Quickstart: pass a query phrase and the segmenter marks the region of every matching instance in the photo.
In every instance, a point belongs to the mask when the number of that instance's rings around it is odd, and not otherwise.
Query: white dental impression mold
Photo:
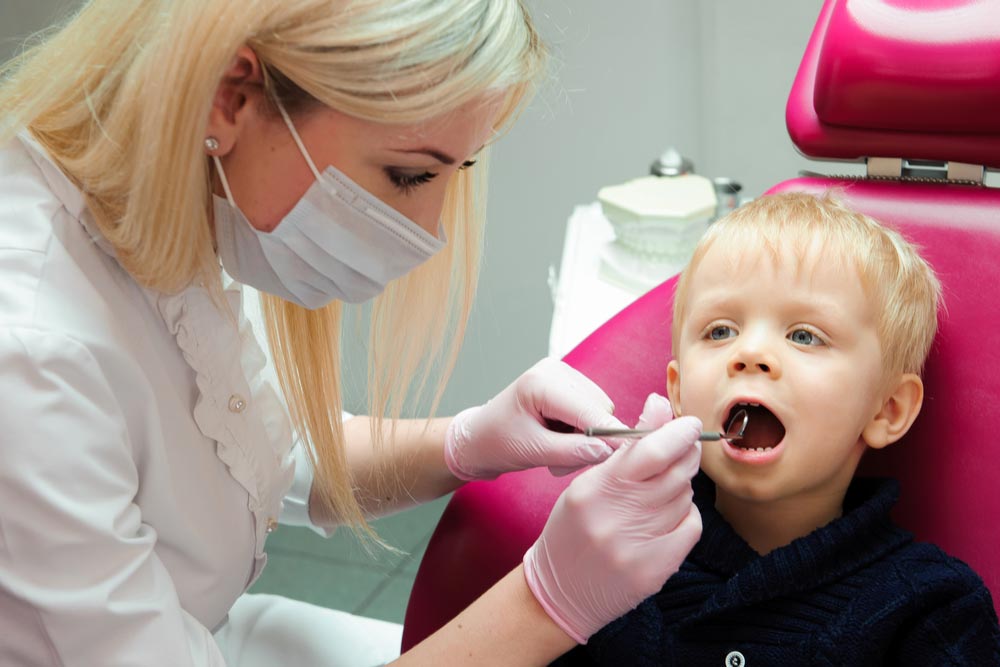
[[[602,254],[601,272],[603,277],[634,291],[645,291],[679,271],[691,256],[695,246],[716,212],[717,200],[714,186],[708,178],[690,173],[674,176],[648,176],[602,188],[597,194],[603,213],[612,226],[616,236],[615,241],[607,245]]]

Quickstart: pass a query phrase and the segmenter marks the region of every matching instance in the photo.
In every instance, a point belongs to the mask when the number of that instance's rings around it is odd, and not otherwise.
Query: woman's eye
[[[458,168],[461,170],[467,169],[473,166],[477,163],[477,160],[470,160],[463,162],[463,164]]]
[[[429,171],[417,174],[407,174],[391,169],[386,169],[387,176],[396,187],[405,194],[407,194],[417,187],[426,183],[434,179],[438,174]]]
[[[824,341],[817,335],[805,329],[797,329],[788,334],[788,339],[799,345],[812,346],[825,345]]]
[[[707,337],[712,340],[724,340],[735,336],[736,334],[735,330],[731,327],[724,325],[717,325],[710,329]]]

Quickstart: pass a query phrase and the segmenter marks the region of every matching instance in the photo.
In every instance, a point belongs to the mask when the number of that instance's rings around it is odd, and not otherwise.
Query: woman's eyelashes
[[[387,176],[397,189],[406,194],[418,187],[433,180],[439,174],[430,171],[414,174],[407,174],[387,167],[386,172]]]
[[[413,174],[406,173],[393,168],[386,168],[385,171],[388,177],[395,187],[406,195],[418,187],[429,182],[438,176],[437,172],[426,171],[421,173]],[[463,163],[458,169],[462,170],[469,168],[476,164],[477,160],[470,160]]]

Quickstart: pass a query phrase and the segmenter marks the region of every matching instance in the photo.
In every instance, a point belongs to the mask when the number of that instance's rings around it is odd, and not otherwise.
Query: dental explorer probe
[[[748,423],[749,417],[746,411],[741,409],[730,420],[725,432],[702,432],[698,440],[705,441],[734,440],[742,438]],[[589,428],[584,430],[584,434],[589,437],[641,437],[650,433],[656,429],[625,429],[603,428]]]

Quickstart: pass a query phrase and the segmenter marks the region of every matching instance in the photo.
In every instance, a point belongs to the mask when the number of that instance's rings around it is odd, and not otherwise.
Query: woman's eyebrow
[[[391,149],[397,152],[408,154],[422,154],[427,155],[435,159],[445,165],[453,165],[456,161],[454,158],[436,149],[430,148],[416,148],[414,149]]]
[[[420,147],[422,148],[404,149],[389,149],[395,152],[410,154],[420,154],[427,155],[448,166],[455,164],[457,160],[449,155],[441,151],[431,147]],[[477,154],[482,150],[482,146],[473,154]]]

